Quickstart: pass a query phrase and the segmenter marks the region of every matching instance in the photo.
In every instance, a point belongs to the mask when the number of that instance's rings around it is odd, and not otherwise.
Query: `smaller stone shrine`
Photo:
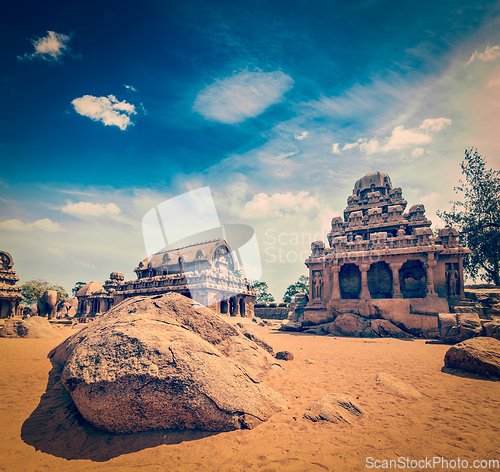
[[[305,263],[309,270],[309,300],[300,319],[304,322],[320,323],[342,313],[356,313],[367,318],[378,317],[389,319],[397,325],[413,327],[414,333],[437,333],[438,325],[437,314],[450,312],[448,302],[464,299],[463,257],[471,251],[458,243],[458,233],[454,228],[444,227],[436,237],[430,227],[432,222],[426,218],[424,204],[415,204],[405,213],[407,202],[403,198],[401,188],[393,188],[390,178],[387,174],[376,172],[367,175],[356,181],[352,195],[348,197],[344,217],[336,217],[332,219],[327,248],[323,241],[316,241],[311,244],[312,253]]]
[[[178,248],[159,252],[141,261],[135,269],[137,280],[125,281],[122,272],[113,272],[105,283],[93,282],[85,285],[77,292],[78,304],[77,317],[83,318],[92,317],[103,313],[127,298],[140,295],[156,295],[168,292],[176,292],[195,300],[220,314],[232,316],[254,317],[255,290],[245,279],[235,274],[236,265],[231,251],[225,240],[217,239]]]
[[[20,303],[23,298],[21,294],[22,288],[20,285],[16,285],[16,282],[20,279],[12,268],[14,264],[12,256],[8,252],[0,251],[0,319],[10,318],[20,314]]]

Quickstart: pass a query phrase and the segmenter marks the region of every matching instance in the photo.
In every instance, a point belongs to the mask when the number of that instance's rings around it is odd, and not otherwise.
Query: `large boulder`
[[[401,338],[402,339],[409,338],[413,338],[413,336],[403,331],[389,321],[384,319],[371,319],[371,328],[378,336],[383,337]]]
[[[490,337],[497,338],[495,339],[500,340],[500,321],[492,321],[488,322],[482,323],[485,331],[485,336]]]
[[[478,313],[456,313],[454,314],[438,314],[440,333],[440,338],[442,342],[449,344],[454,344],[459,343],[465,340],[479,336],[482,334],[482,326]],[[452,325],[454,316],[456,320],[456,324]]]
[[[260,381],[270,372],[274,362],[270,355],[209,309],[179,294],[168,293],[152,297],[136,297],[126,300],[68,339],[49,354],[53,361],[65,363],[62,379],[76,406],[84,418],[97,428],[110,432],[123,433],[160,429],[198,429],[212,431],[227,431],[243,428],[250,428],[266,420],[285,405],[283,397]]]
[[[63,317],[71,318],[75,316],[77,312],[78,304],[78,300],[75,296],[75,298],[67,298],[65,299],[61,302],[60,303],[58,307],[58,313]]]
[[[377,336],[371,327],[370,320],[355,314],[347,313],[338,316],[330,325],[329,329],[329,333],[333,335],[340,336],[372,337],[376,337]]]
[[[486,376],[500,377],[500,341],[494,338],[486,337],[476,337],[462,342],[453,346],[446,352],[444,360],[445,367],[458,369]]]
[[[46,318],[35,316],[23,320],[14,318],[5,320],[3,325],[0,329],[0,338],[46,338],[59,337],[62,335],[52,328],[50,323]]]

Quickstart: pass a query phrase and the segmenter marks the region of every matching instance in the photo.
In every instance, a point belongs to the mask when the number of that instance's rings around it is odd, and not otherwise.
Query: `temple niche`
[[[20,285],[16,285],[16,282],[20,279],[12,268],[14,264],[12,256],[7,251],[0,251],[0,319],[9,318],[20,314],[20,303],[23,298],[21,294],[22,288]]]
[[[254,313],[255,291],[246,280],[235,273],[236,265],[230,248],[224,240],[218,239],[159,252],[141,261],[134,270],[137,276],[136,280],[125,281],[123,273],[114,271],[105,283],[93,282],[85,285],[77,292],[78,304],[77,317],[90,319],[103,313],[127,298],[142,295],[156,295],[173,291],[193,299],[221,314],[232,316],[253,317]]]
[[[330,247],[326,248],[323,241],[312,242],[311,256],[304,262],[309,269],[310,283],[310,297],[304,313],[304,321],[319,322],[330,317],[334,313],[363,313],[369,317],[370,310],[378,313],[398,309],[416,316],[436,316],[439,312],[449,313],[448,301],[464,298],[463,256],[471,252],[458,243],[458,232],[450,226],[440,230],[438,236],[434,235],[430,227],[432,223],[425,215],[425,207],[421,204],[412,205],[406,212],[407,202],[403,197],[401,188],[394,188],[389,175],[379,172],[365,175],[355,183],[352,195],[348,197],[343,216],[333,218],[330,231],[327,236]]]

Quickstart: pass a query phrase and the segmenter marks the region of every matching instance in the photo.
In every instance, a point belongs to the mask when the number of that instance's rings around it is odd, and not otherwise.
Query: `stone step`
[[[479,313],[483,314],[481,309],[476,307],[462,306],[453,306],[455,307],[450,307],[453,313]]]
[[[455,300],[457,301],[450,300],[449,303],[450,306],[476,306],[476,302],[469,300],[462,299],[460,300]]]

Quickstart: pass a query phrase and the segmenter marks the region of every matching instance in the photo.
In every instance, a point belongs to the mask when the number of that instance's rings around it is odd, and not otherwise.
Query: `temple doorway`
[[[369,291],[372,299],[384,299],[393,297],[393,284],[392,271],[386,262],[380,261],[371,264],[369,271],[368,269],[367,278]]]
[[[399,275],[401,292],[404,298],[425,298],[426,294],[426,272],[422,262],[419,260],[409,260],[404,263],[399,272]]]
[[[339,282],[341,294],[341,299],[358,299],[361,291],[361,274],[359,268],[354,264],[346,264],[342,266],[339,276]]]

